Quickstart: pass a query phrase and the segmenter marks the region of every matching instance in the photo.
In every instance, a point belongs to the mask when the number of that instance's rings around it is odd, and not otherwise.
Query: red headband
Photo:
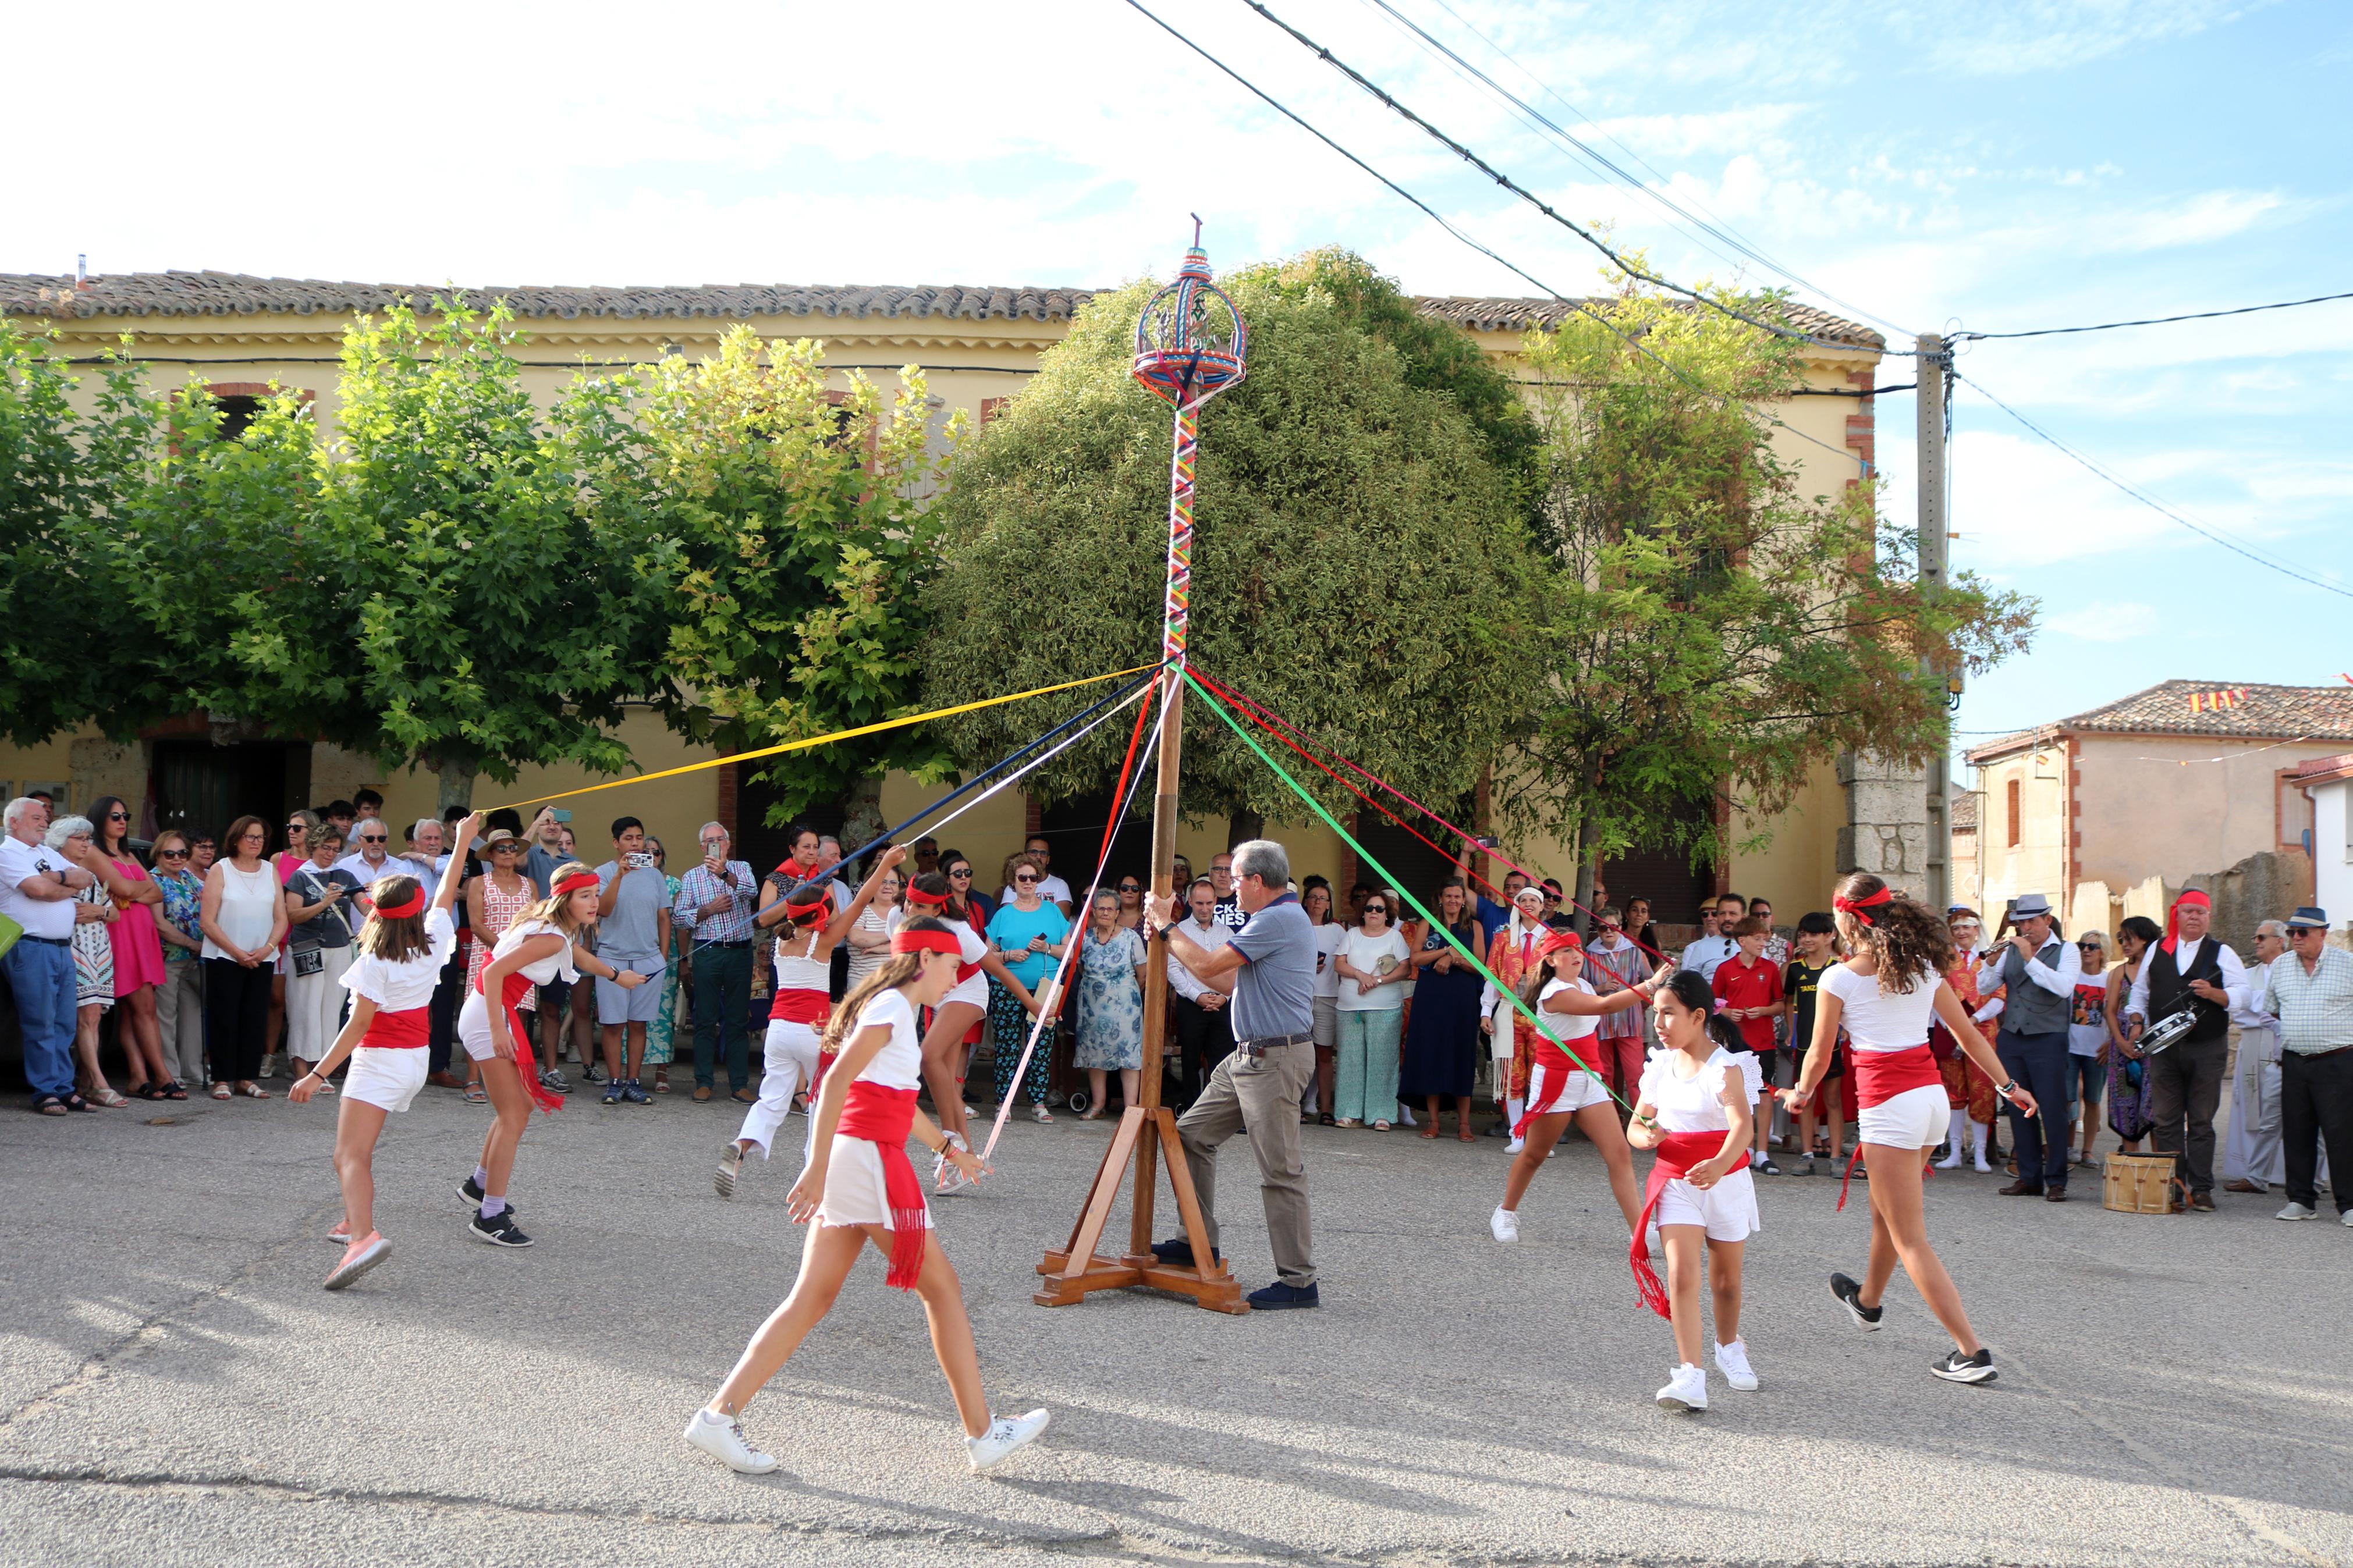
[[[807,903],[796,903],[788,898],[784,901],[784,908],[788,917],[797,921],[807,916],[829,910],[831,906],[831,900],[821,892],[818,897]]]
[[[1540,952],[1543,956],[1548,957],[1556,952],[1573,948],[1582,949],[1582,939],[1572,930],[1556,930],[1546,937],[1541,946]]]
[[[2205,892],[2196,889],[2189,889],[2181,894],[2169,908],[2166,933],[2160,947],[2170,955],[2177,951],[2179,911],[2182,906],[2193,904],[2198,907],[2211,910],[2211,899]]]
[[[902,930],[892,936],[892,950],[896,955],[928,952],[946,953],[961,958],[962,951],[958,938],[952,931],[927,930]]]
[[[1867,910],[1892,902],[1894,896],[1893,889],[1883,886],[1879,891],[1858,900],[1850,900],[1841,895],[1833,897],[1834,910],[1851,915],[1863,926],[1872,926],[1876,923]]]
[[[553,896],[565,897],[582,889],[600,887],[600,883],[596,874],[591,871],[583,871],[559,880],[554,885]]]
[[[912,903],[930,908],[943,907],[947,903],[951,895],[944,891],[934,894],[910,886],[905,894],[906,900]]]
[[[409,918],[421,913],[427,901],[423,889],[421,885],[413,889],[409,897],[397,904],[380,902],[376,903],[375,912],[380,920],[397,920]]]

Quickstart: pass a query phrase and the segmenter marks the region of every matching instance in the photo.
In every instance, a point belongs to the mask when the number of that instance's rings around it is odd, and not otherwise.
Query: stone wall
[[[2194,875],[2186,879],[2185,887],[2206,891],[2213,902],[2212,929],[2221,939],[2244,955],[2251,953],[2256,926],[2265,919],[2284,919],[2298,907],[2312,902],[2314,881],[2310,859],[2301,852],[2272,852],[2253,854],[2222,872]]]
[[[69,803],[73,815],[87,815],[90,804],[100,795],[113,795],[128,802],[133,816],[132,833],[142,831],[136,818],[147,795],[149,768],[144,747],[136,742],[123,745],[103,739],[87,738],[72,741],[69,750],[71,773]]]
[[[1846,800],[1846,822],[1837,832],[1837,869],[1841,876],[1858,870],[1872,873],[1910,897],[1928,895],[1928,829],[1926,773],[1869,753],[1842,754],[1836,772]]]

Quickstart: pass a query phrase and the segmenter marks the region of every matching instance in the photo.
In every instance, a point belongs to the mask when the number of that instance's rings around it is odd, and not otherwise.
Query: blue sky
[[[794,281],[1108,284],[1169,266],[1197,210],[1220,264],[1342,242],[1423,292],[1528,291],[1194,58],[1119,0],[1001,7],[786,5],[561,6],[409,7],[388,32],[378,11],[258,5],[231,29],[178,6],[128,6],[66,67],[13,85],[1,118],[21,148],[0,255],[5,270],[200,268],[435,283]],[[2353,289],[2347,174],[2353,11],[2327,4],[1990,0],[1973,5],[1496,5],[1482,0],[1391,0],[1391,5],[1559,121],[1820,289],[1898,329],[2006,331],[2240,305]],[[1959,711],[1960,742],[2092,706],[2165,678],[2330,683],[2353,668],[2345,597],[2280,577],[2120,496],[1962,387],[1953,456],[1957,563],[2042,597],[2044,623],[2032,653],[1976,683]],[[1971,347],[1959,368],[2029,416],[2217,532],[2351,588],[2353,302],[2234,320]],[[1597,288],[1596,258],[1383,111],[1236,0],[1148,0],[1156,11],[1531,272],[1571,293]],[[1577,218],[1606,221],[1674,277],[1731,276],[1731,266],[1651,202],[1564,153],[1421,47],[1369,0],[1268,2]],[[1910,517],[1912,398],[1880,400],[1881,457],[1897,516]]]

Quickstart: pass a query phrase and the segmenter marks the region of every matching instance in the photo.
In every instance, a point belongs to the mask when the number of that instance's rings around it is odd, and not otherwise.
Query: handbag
[[[24,929],[18,921],[5,914],[0,914],[0,957],[4,957],[12,949],[23,933]]]

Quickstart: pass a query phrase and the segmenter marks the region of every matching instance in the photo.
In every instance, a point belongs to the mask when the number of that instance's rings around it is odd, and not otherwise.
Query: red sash
[[[540,1110],[550,1114],[562,1107],[563,1100],[540,1083],[527,1032],[522,1027],[515,1011],[520,1001],[533,987],[533,983],[518,970],[505,975],[499,1005],[507,1016],[513,1058],[522,1085]],[[488,973],[487,966],[473,983],[476,992],[488,997],[484,986]]]
[[[1722,1152],[1726,1134],[1722,1131],[1667,1132],[1656,1149],[1656,1158],[1647,1179],[1644,1206],[1633,1230],[1629,1255],[1641,1301],[1662,1318],[1672,1319],[1669,1296],[1650,1261],[1647,1236],[1660,1197],[1669,1181],[1685,1176],[1693,1167]]]
[[[836,1133],[871,1142],[878,1146],[884,1174],[893,1235],[892,1259],[885,1283],[902,1289],[914,1289],[920,1276],[925,1238],[926,1206],[920,1184],[905,1151],[918,1101],[916,1089],[895,1089],[869,1080],[858,1080],[850,1085]]]
[[[406,1049],[425,1047],[428,1045],[430,1018],[429,1005],[395,1013],[378,1009],[373,1016],[361,1045],[368,1047]]]
[[[1866,1109],[1881,1105],[1901,1094],[1918,1088],[1945,1089],[1942,1073],[1929,1043],[1895,1051],[1850,1050],[1849,1060],[1860,1108]],[[1837,1209],[1842,1211],[1856,1163],[1861,1161],[1862,1145],[1858,1128],[1857,1142],[1842,1175]]]
[[[830,1003],[827,991],[811,989],[784,989],[777,992],[772,1004],[770,1014],[771,1019],[819,1026],[828,1020]]]
[[[1540,1115],[1550,1113],[1550,1106],[1556,1104],[1579,1072],[1590,1070],[1583,1061],[1549,1039],[1539,1036],[1531,1045],[1531,1063],[1557,1072],[1560,1076],[1559,1085],[1543,1106],[1534,1103],[1533,1099],[1514,1128],[1512,1137],[1525,1138],[1528,1126]]]

